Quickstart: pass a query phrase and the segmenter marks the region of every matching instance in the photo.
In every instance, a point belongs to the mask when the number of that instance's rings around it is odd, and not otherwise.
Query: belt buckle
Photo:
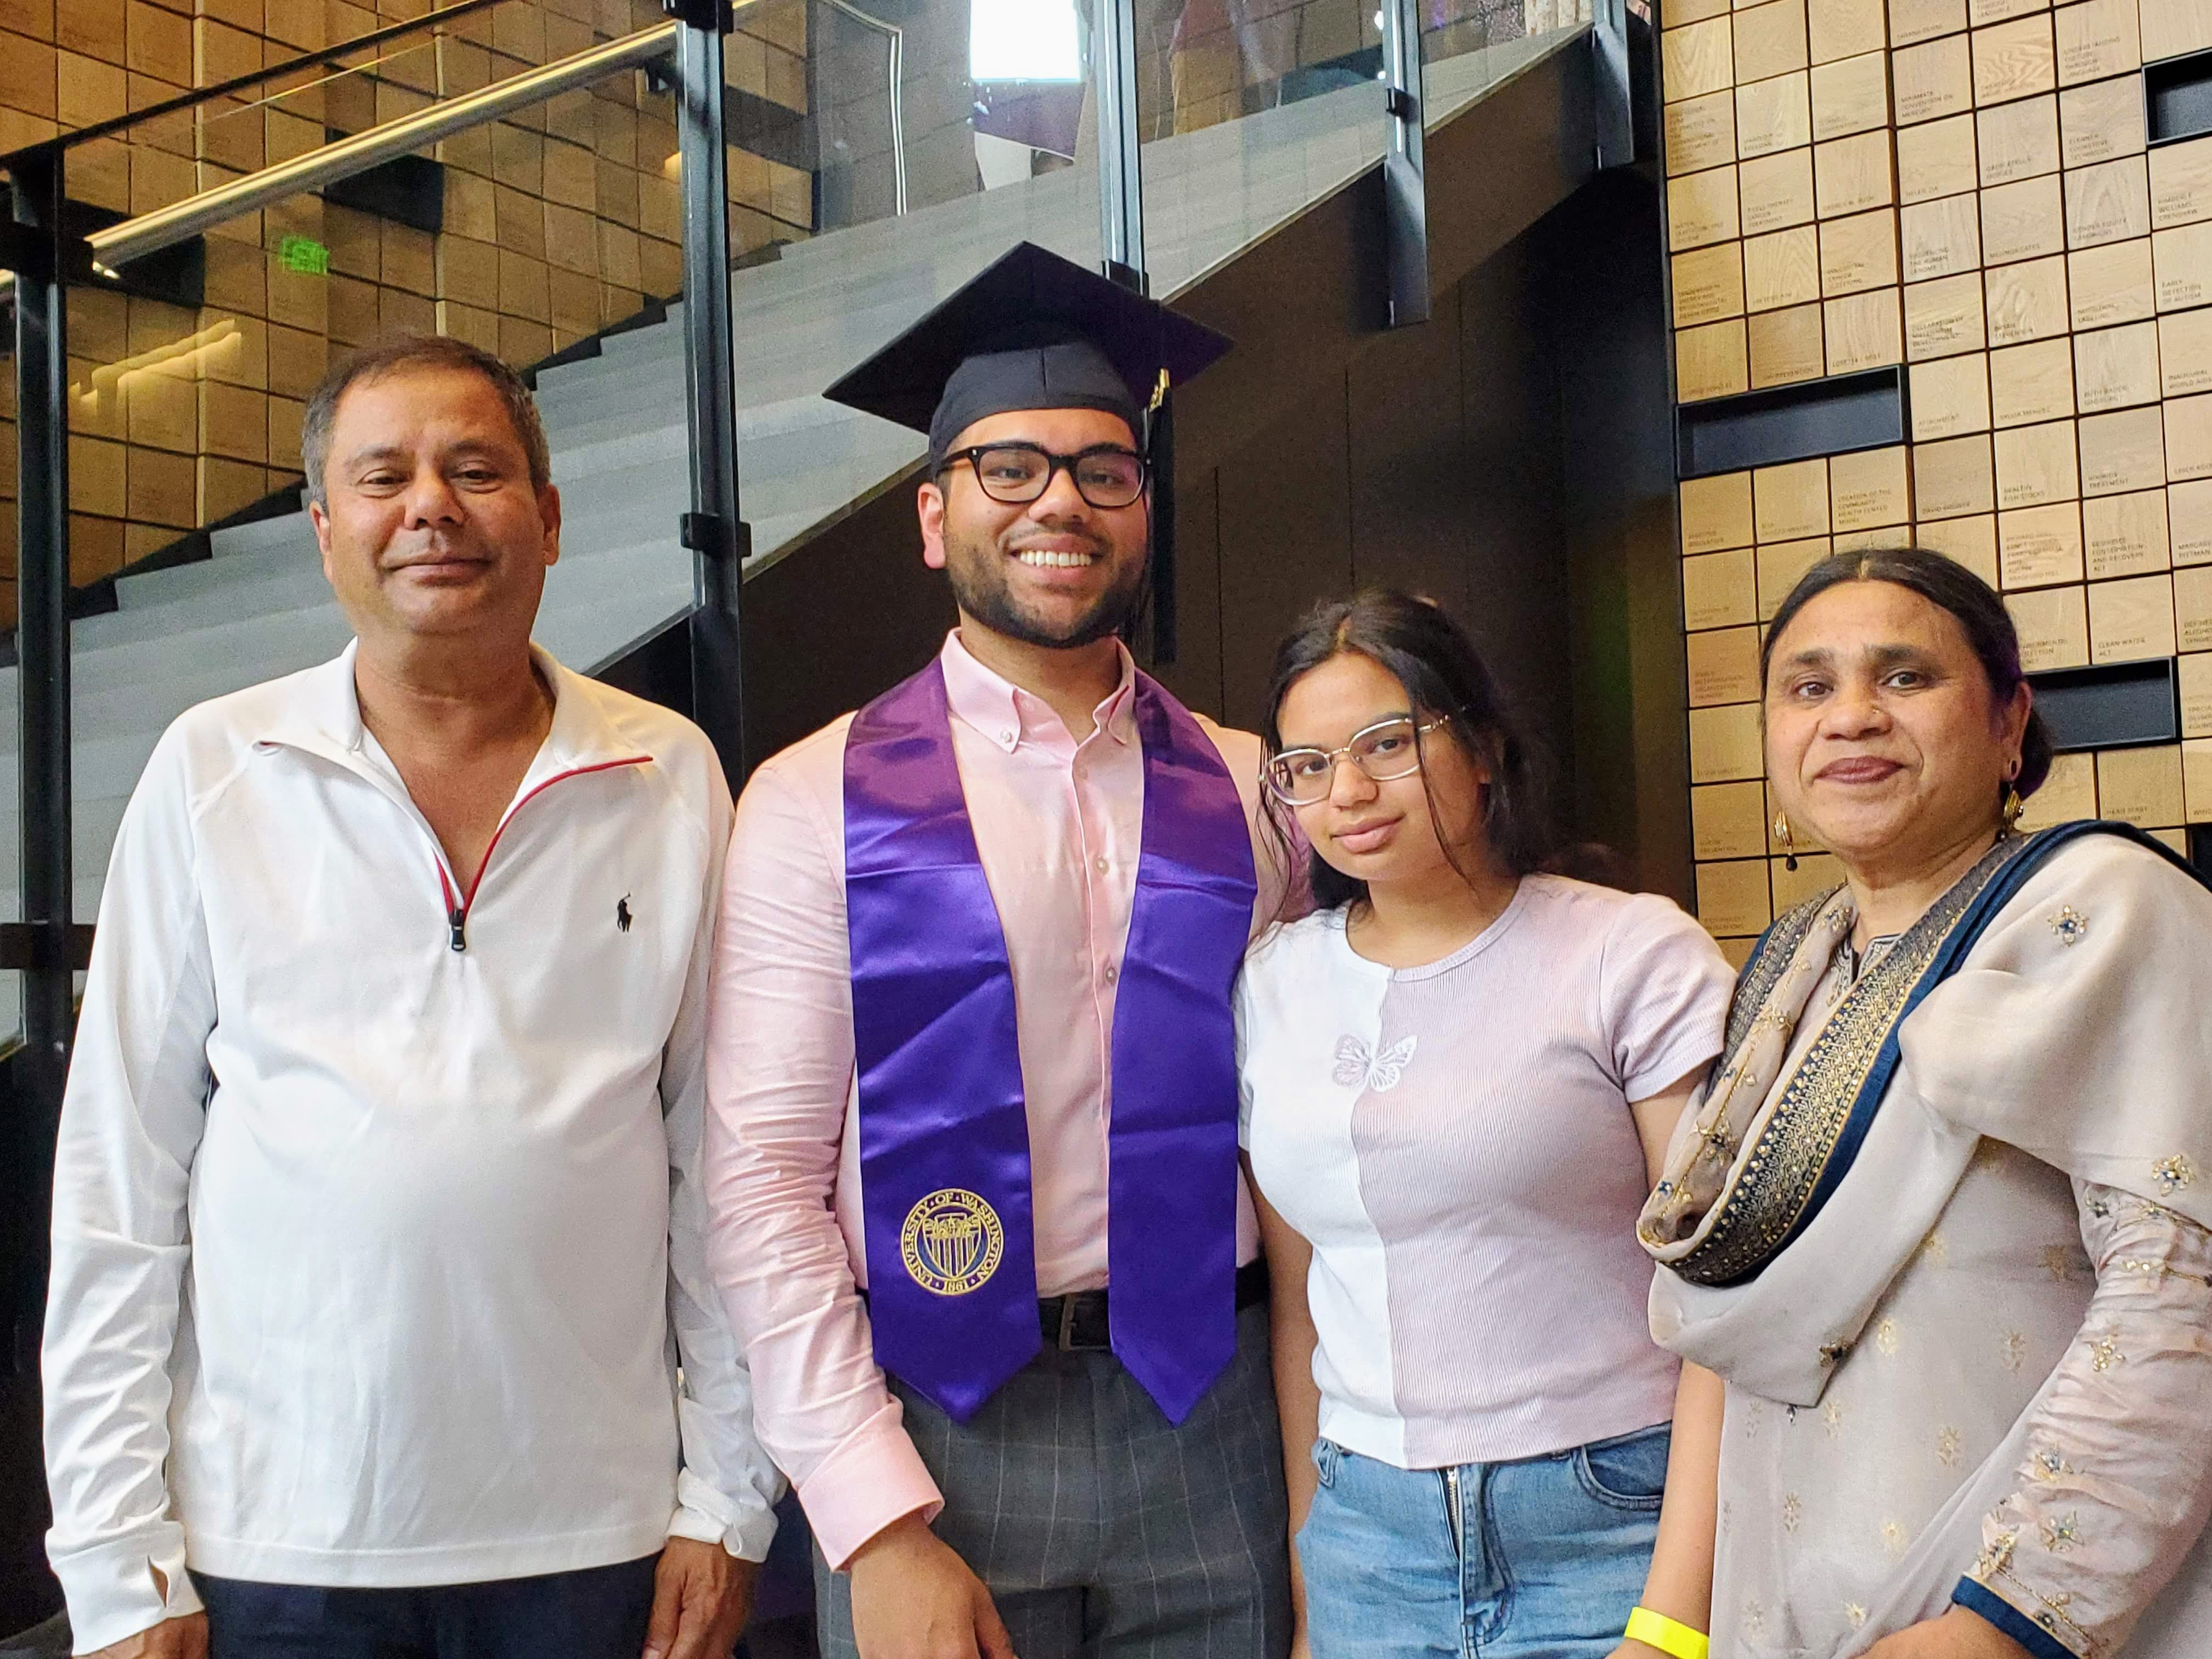
[[[1057,1345],[1059,1351],[1065,1352],[1074,1352],[1076,1294],[1063,1294],[1059,1299],[1060,1314]]]

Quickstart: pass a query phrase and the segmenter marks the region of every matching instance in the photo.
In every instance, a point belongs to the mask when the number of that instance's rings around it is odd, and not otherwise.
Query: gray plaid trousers
[[[1237,1356],[1181,1426],[1173,1425],[1112,1354],[1044,1350],[963,1425],[894,1379],[908,1431],[946,1502],[934,1528],[988,1586],[1019,1659],[1284,1659],[1290,1644],[1286,1498],[1268,1348],[1267,1309],[1263,1304],[1239,1312]],[[817,1552],[816,1567],[823,1659],[856,1659],[847,1577],[830,1572]]]

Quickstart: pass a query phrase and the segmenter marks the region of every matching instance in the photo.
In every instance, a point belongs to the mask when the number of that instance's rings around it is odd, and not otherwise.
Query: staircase
[[[1099,258],[1096,173],[1077,167],[813,239],[732,276],[740,485],[754,549],[748,577],[788,556],[803,556],[810,530],[920,456],[921,435],[825,402],[817,393],[1018,240],[1029,239],[1084,264]],[[118,818],[156,740],[175,716],[198,702],[327,659],[350,637],[321,574],[304,513],[213,532],[211,559],[119,579],[117,610],[73,627],[76,915],[94,919]],[[549,577],[536,637],[565,663],[591,671],[690,607],[693,566],[673,532],[689,495],[680,307],[664,323],[606,337],[597,357],[543,370],[537,392],[564,506],[563,556]],[[1170,297],[1341,189],[1380,161],[1384,126],[1376,88],[1358,85],[1146,146],[1144,181],[1152,290]],[[1428,125],[1434,132],[1544,58],[1574,48],[1586,31],[1577,27],[1443,60],[1428,69]],[[17,842],[16,670],[0,670],[0,846]],[[0,872],[0,917],[20,914],[13,859]]]

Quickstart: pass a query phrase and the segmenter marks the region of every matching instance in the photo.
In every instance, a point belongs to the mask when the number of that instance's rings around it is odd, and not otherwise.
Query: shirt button
[[[1018,734],[1015,728],[1007,727],[1002,729],[1000,734],[1000,742],[1011,744],[1016,741]]]
[[[1102,854],[1095,859],[1094,863],[1096,869],[1102,873],[1106,872],[1109,867],[1109,860]]]
[[[1103,975],[1106,983],[1109,985],[1115,984],[1118,978],[1118,969],[1115,964],[1109,963],[1104,968]]]

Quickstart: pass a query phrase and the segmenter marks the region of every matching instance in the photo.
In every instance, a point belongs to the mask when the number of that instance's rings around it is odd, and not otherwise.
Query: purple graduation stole
[[[956,763],[942,667],[934,662],[854,716],[842,763],[846,881],[870,1312],[877,1361],[962,1422],[1041,1347],[1027,1128],[1011,968],[994,902],[980,861]],[[1247,943],[1256,887],[1245,814],[1232,778],[1196,720],[1139,672],[1133,709],[1146,768],[1141,851],[1112,1034],[1109,1262],[1112,1349],[1173,1422],[1181,1422],[1234,1355],[1237,1098],[1231,993]]]

